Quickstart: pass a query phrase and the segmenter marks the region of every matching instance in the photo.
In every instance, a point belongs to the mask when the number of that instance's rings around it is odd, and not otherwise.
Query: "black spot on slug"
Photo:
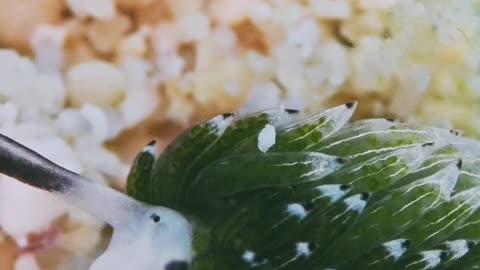
[[[345,104],[346,107],[350,109],[351,108],[354,106],[355,102],[349,102]]]
[[[446,259],[448,256],[449,252],[445,251],[441,251],[440,254],[439,258],[442,260]]]
[[[165,266],[165,270],[187,270],[189,265],[188,264],[186,261],[181,261],[175,260],[170,262]]]
[[[148,146],[154,146],[156,144],[156,140],[154,140],[150,141],[147,145]]]
[[[149,217],[156,223],[160,222],[160,216],[156,214],[153,214]]]
[[[421,145],[423,146],[421,147],[432,146],[436,143],[432,142],[428,142]]]
[[[386,118],[387,121],[391,122],[395,122],[396,120],[393,118]]]
[[[369,196],[370,198],[370,194],[368,192],[365,192],[361,193],[361,198],[360,196],[361,200],[365,201],[368,200]]]
[[[224,113],[226,114],[222,114],[222,117],[225,119],[229,118],[234,117],[234,113]]]
[[[462,131],[453,129],[449,131],[451,132],[450,133],[454,134],[456,136],[461,136],[462,135]]]
[[[285,109],[285,111],[289,114],[295,114],[299,113],[299,110],[291,109]]]
[[[308,245],[309,250],[312,251],[318,248],[319,246],[318,244],[311,242],[309,242]]]
[[[351,186],[347,184],[344,184],[340,185],[340,190],[344,191],[349,189],[350,187]]]
[[[346,161],[346,159],[338,157],[338,158],[335,159],[336,162],[340,164],[344,164]]]
[[[476,242],[471,240],[467,240],[467,246],[469,249],[473,248],[476,244]]]
[[[302,205],[306,211],[308,211],[312,210],[315,206],[316,205],[312,202],[306,202],[308,203],[303,203]]]
[[[408,248],[411,244],[411,240],[410,240],[406,239],[408,240],[403,241],[401,245],[402,248]]]
[[[463,164],[463,163],[462,159],[459,159],[456,165],[458,169],[461,169]]]

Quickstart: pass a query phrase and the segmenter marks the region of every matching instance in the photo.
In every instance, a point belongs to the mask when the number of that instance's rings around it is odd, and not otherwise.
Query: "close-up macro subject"
[[[0,270],[397,270],[461,270],[480,269],[480,0],[0,0]]]

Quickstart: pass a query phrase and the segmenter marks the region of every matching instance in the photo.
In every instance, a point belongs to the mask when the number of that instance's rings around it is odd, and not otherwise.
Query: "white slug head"
[[[113,236],[108,248],[91,266],[90,270],[105,270],[109,269],[126,270],[132,269],[145,270],[187,270],[192,258],[192,248],[191,225],[182,215],[173,210],[166,208],[146,205],[139,203],[135,208],[130,220],[124,224],[114,226]]]
[[[53,163],[37,153],[11,139],[0,134],[0,173],[13,177],[26,184],[51,192],[111,225],[113,229],[113,236],[107,249],[93,264],[89,270],[108,270],[112,269],[121,270],[186,270],[192,259],[192,234],[190,224],[182,215],[175,211],[167,208],[147,205],[109,187],[101,185],[63,168]]]

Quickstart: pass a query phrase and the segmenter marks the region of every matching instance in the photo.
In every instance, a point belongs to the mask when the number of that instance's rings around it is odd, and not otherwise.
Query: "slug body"
[[[469,269],[480,266],[480,144],[449,130],[405,124],[385,119],[372,119],[348,123],[357,103],[349,103],[326,110],[318,115],[306,116],[294,110],[272,110],[242,117],[224,115],[196,125],[177,138],[156,160],[138,162],[128,182],[128,192],[132,197],[150,204],[166,206],[186,215],[194,225],[193,246],[195,255],[190,269],[197,270],[236,270],[393,269]]]
[[[460,136],[459,132],[401,123],[385,119],[372,119],[349,123],[357,103],[353,102],[332,108],[313,116],[306,116],[295,110],[271,110],[241,117],[226,114],[198,124],[182,134],[157,157],[153,144],[149,144],[137,157],[128,177],[128,197],[104,186],[96,185],[80,176],[64,170],[6,138],[0,137],[0,171],[31,185],[53,192],[101,218],[114,227],[114,234],[108,250],[92,265],[92,270],[114,269],[161,270],[230,270],[403,269],[472,269],[480,267],[480,143]]]

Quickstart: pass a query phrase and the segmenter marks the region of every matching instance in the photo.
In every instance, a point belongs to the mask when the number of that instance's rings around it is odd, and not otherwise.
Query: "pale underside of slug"
[[[418,126],[385,119],[372,119],[349,123],[357,103],[347,103],[310,117],[293,110],[271,110],[241,117],[223,115],[197,125],[180,136],[157,158],[151,157],[147,163],[144,154],[140,155],[129,178],[128,193],[135,198],[148,203],[172,208],[186,215],[194,223],[194,258],[191,268],[197,270],[246,269],[264,270],[325,269],[469,269],[480,266],[480,146],[478,142],[461,136],[458,132],[438,128]]]

